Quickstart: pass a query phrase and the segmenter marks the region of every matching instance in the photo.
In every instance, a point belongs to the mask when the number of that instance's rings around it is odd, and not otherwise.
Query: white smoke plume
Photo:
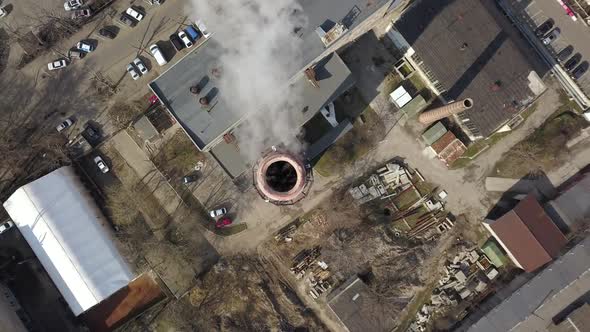
[[[225,50],[219,59],[223,73],[220,82],[220,89],[224,99],[231,109],[249,112],[249,120],[242,124],[235,133],[242,153],[252,159],[258,158],[261,151],[279,143],[287,144],[292,149],[301,148],[295,136],[300,130],[293,121],[293,113],[285,107],[293,100],[301,97],[299,92],[287,86],[289,79],[301,66],[300,62],[302,41],[295,33],[308,23],[299,4],[294,0],[192,0],[192,20],[203,20],[214,39],[222,45]]]

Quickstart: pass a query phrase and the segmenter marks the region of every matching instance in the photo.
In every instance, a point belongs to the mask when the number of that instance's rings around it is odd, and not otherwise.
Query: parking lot
[[[575,21],[571,18],[556,0],[537,0],[533,1],[529,0],[524,1],[512,0],[507,1],[522,19],[522,21],[527,22],[532,32],[549,19],[553,20],[554,23],[553,28],[557,28],[561,31],[559,37],[548,45],[547,49],[555,56],[565,48],[571,45],[574,49],[570,57],[574,56],[578,53],[581,58],[576,67],[586,61],[586,67],[590,58],[590,44],[587,42],[590,35],[590,29],[579,20]],[[576,80],[578,85],[586,95],[590,95],[590,74],[585,73],[582,77]]]

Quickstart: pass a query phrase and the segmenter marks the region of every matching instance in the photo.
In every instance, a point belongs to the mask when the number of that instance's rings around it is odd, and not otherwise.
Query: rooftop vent
[[[314,67],[309,67],[304,72],[308,80],[314,87],[319,88],[319,84],[316,78],[316,74],[315,69]]]
[[[347,27],[341,23],[335,23],[328,31],[324,30],[324,27],[320,26],[316,28],[316,32],[326,47],[330,45],[335,41],[341,36],[348,31]]]
[[[192,94],[196,94],[197,95],[201,92],[201,88],[197,85],[195,86],[191,86],[190,89],[189,89]]]
[[[208,100],[207,96],[206,96],[199,98],[199,103],[204,107],[208,106],[209,104],[209,98]]]

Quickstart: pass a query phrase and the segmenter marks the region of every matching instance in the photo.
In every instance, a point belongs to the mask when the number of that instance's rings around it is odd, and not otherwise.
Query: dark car
[[[580,53],[577,53],[569,59],[564,65],[564,69],[567,71],[572,71],[575,67],[581,60],[582,57]]]
[[[535,29],[535,35],[540,38],[541,37],[545,35],[554,25],[554,23],[553,19],[549,19],[547,20]]]
[[[196,181],[197,181],[198,178],[197,175],[186,175],[188,176],[184,176],[181,181],[182,181],[183,184],[187,185]]]
[[[126,26],[133,27],[137,24],[137,21],[128,16],[126,13],[122,13],[120,17],[119,18],[119,22]]]
[[[589,63],[586,61],[584,61],[572,71],[571,75],[572,79],[576,79],[576,80],[580,78],[584,75],[587,70],[589,66]]]
[[[178,51],[182,50],[185,46],[184,44],[176,33],[172,33],[174,34],[170,35],[170,41],[176,50]]]
[[[84,138],[90,145],[94,147],[95,146],[100,142],[101,137],[99,133],[97,128],[95,128],[92,124],[88,123],[87,123],[85,128],[82,132],[81,134]]]
[[[557,54],[556,58],[558,62],[563,62],[568,59],[573,52],[574,48],[572,45],[570,45],[566,47]]]
[[[109,39],[113,39],[116,37],[116,33],[111,30],[107,28],[102,28],[98,30],[98,35],[105,38]]]

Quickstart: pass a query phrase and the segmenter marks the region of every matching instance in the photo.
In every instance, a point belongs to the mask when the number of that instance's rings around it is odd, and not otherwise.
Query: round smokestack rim
[[[463,106],[467,109],[469,109],[473,107],[473,100],[471,98],[467,98],[463,100]]]

